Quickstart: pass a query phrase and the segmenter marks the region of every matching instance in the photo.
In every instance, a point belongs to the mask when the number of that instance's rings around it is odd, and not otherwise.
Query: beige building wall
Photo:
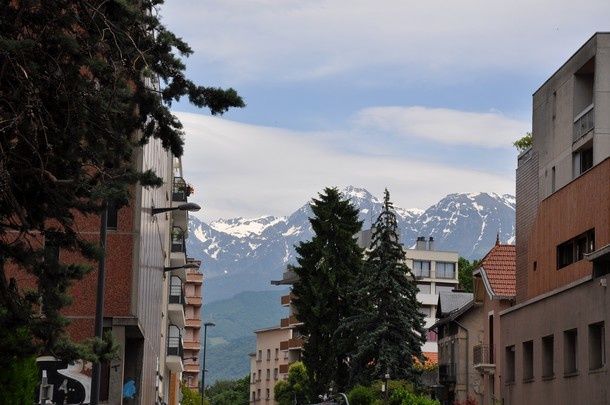
[[[429,250],[427,242],[422,245],[417,245],[415,249],[409,249],[405,250],[405,261],[408,267],[413,271],[415,261],[421,261],[430,263],[430,273],[429,277],[416,277],[419,290],[421,291],[417,294],[417,299],[422,305],[425,315],[425,328],[428,329],[437,321],[436,308],[439,296],[438,295],[441,290],[450,291],[458,286],[458,264],[459,254],[456,252]],[[437,271],[437,263],[453,263],[454,267],[454,273],[452,278],[443,278]],[[438,349],[438,345],[436,341],[428,340],[422,348],[422,352],[433,353],[437,353]]]
[[[274,387],[277,382],[287,377],[287,367],[289,363],[287,352],[280,349],[280,343],[291,339],[291,330],[283,328],[277,327],[263,329],[255,331],[256,335],[256,351],[250,355],[250,403],[265,404],[275,404],[274,395]]]

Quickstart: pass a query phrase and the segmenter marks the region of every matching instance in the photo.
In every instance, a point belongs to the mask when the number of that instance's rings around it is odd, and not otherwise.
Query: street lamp
[[[198,265],[194,263],[186,263],[186,264],[178,266],[169,266],[164,267],[163,271],[166,272],[183,269],[199,269],[199,265]]]
[[[213,327],[216,325],[212,322],[205,322],[204,325],[204,337],[203,352],[202,369],[202,373],[201,396],[201,405],[204,405],[205,383],[205,372],[207,371],[205,367],[206,357],[207,334],[207,328],[209,327]]]
[[[186,211],[195,212],[200,210],[201,208],[198,204],[192,203],[184,203],[186,204],[182,204],[175,207],[171,207],[159,208],[152,207],[151,211],[153,216],[154,215],[166,212],[178,210],[182,211]]]
[[[388,404],[389,402],[389,388],[388,384],[390,377],[389,370],[387,370],[385,376],[384,375],[385,381],[385,403]]]

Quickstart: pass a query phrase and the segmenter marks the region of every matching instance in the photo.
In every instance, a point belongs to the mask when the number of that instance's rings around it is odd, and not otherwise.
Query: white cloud
[[[357,126],[370,130],[388,132],[400,136],[421,138],[454,145],[462,144],[486,147],[506,147],[529,129],[529,124],[519,120],[511,119],[497,112],[484,113],[468,112],[442,108],[413,107],[374,107],[365,109],[356,114],[354,122]]]
[[[447,194],[453,192],[486,191],[504,193],[514,193],[513,167],[507,168],[506,173],[496,174],[486,173],[484,168],[472,170],[391,155],[352,153],[333,147],[339,137],[344,137],[344,142],[366,142],[351,136],[349,129],[342,133],[312,133],[238,123],[219,118],[187,113],[177,113],[186,130],[186,146],[183,161],[185,176],[195,187],[194,200],[203,204],[202,216],[207,220],[240,216],[253,217],[266,214],[283,215],[290,213],[327,186],[353,185],[363,187],[380,196],[384,186],[389,188],[397,205],[405,208],[416,207],[425,208]],[[366,150],[365,144],[355,149]]]
[[[336,76],[359,70],[386,71],[392,67],[408,80],[432,79],[436,81],[476,80],[476,73],[486,69],[532,75],[532,71],[551,73],[595,31],[607,28],[610,3],[606,0],[591,0],[583,3],[569,0],[513,0],[509,1],[467,0],[454,1],[440,0],[421,1],[409,0],[285,0],[181,0],[166,3],[163,7],[162,13],[169,27],[187,40],[196,52],[189,64],[196,69],[218,68],[233,83],[248,81],[302,80]]]

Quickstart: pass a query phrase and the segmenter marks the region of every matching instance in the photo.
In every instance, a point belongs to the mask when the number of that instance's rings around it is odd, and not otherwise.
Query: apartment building
[[[281,380],[287,378],[289,362],[288,350],[281,350],[281,344],[291,338],[291,330],[287,328],[277,326],[275,327],[267,328],[254,331],[256,335],[256,351],[250,354],[250,403],[267,403],[272,404],[276,403],[274,397],[274,388],[276,383]]]
[[[185,292],[186,301],[185,310],[185,316],[186,320],[184,332],[184,350],[183,354],[184,364],[183,381],[186,386],[193,390],[198,390],[201,368],[199,361],[201,342],[200,333],[202,321],[201,317],[203,274],[199,272],[200,261],[189,258],[187,261],[197,266],[197,268],[189,268],[186,273]]]
[[[181,250],[176,248],[172,230],[178,228],[186,230],[188,212],[184,209],[176,209],[187,200],[178,198],[176,191],[184,189],[177,183],[174,173],[181,172],[181,162],[164,149],[160,141],[153,139],[134,154],[134,163],[140,171],[152,170],[163,179],[163,186],[156,188],[144,188],[136,184],[132,190],[132,197],[128,205],[118,209],[111,203],[108,208],[105,277],[104,331],[110,331],[119,347],[116,359],[101,365],[100,404],[178,404],[180,400],[180,382],[183,370],[182,331],[185,325],[183,284],[186,276],[186,254],[182,243]],[[91,364],[81,361],[71,364],[49,356],[38,358],[38,368],[47,372],[49,383],[53,385],[53,400],[59,403],[89,403],[91,396]],[[66,330],[73,340],[82,341],[93,337],[96,301],[97,272],[95,270],[73,286],[70,292],[74,302],[62,312],[71,321]],[[99,238],[100,218],[93,216],[85,217],[77,215],[75,221],[81,235],[91,241]],[[83,261],[81,257],[66,251],[50,247],[57,260],[66,263]],[[18,278],[21,270],[13,268],[14,273]],[[180,236],[183,242],[185,235],[184,231]]]
[[[541,403],[565,404],[586,403],[610,403],[610,398],[606,348],[610,342],[606,330],[609,320],[610,297],[607,285],[607,275],[610,270],[610,33],[596,33],[533,94],[533,146],[519,156],[516,178],[516,305],[501,312],[501,353],[504,365],[504,376],[501,384],[504,404]]]
[[[416,279],[418,290],[417,299],[422,305],[421,310],[425,317],[425,328],[429,329],[437,320],[437,305],[440,293],[453,291],[458,285],[458,264],[459,254],[455,252],[435,250],[433,238],[418,237],[414,249],[405,249],[405,260],[407,265],[412,271]],[[438,349],[436,332],[428,331],[427,340],[421,350],[427,358],[436,362]]]

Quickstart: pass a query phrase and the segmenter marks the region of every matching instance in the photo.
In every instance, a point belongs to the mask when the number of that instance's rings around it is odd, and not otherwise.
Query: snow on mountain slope
[[[287,217],[266,216],[254,219],[239,218],[220,220],[207,224],[191,216],[189,223],[190,234],[187,240],[188,255],[202,260],[206,277],[205,298],[206,302],[228,297],[243,291],[265,290],[270,289],[270,280],[278,278],[287,264],[295,260],[294,244],[312,238],[312,232],[308,219],[312,214],[308,202]],[[396,208],[401,238],[406,247],[412,247],[417,236],[434,237],[437,249],[457,251],[463,256],[470,259],[482,257],[495,242],[497,232],[503,242],[514,243],[514,227],[515,201],[513,196],[490,193],[470,193],[466,194],[450,194],[426,210]],[[360,219],[364,222],[363,229],[369,228],[381,211],[382,201],[364,189],[350,186],[342,190],[360,212]]]

